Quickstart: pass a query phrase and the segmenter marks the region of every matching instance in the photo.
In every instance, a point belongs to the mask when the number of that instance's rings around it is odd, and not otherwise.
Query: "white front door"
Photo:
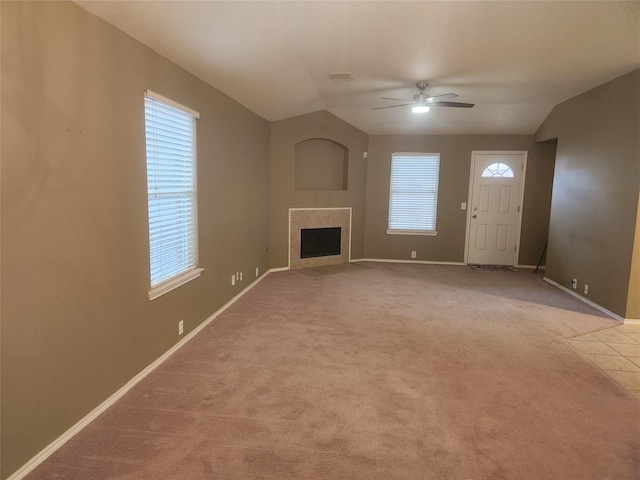
[[[527,152],[488,152],[478,151],[472,153],[470,189],[467,233],[467,264],[496,265],[504,265],[513,266],[517,264],[521,215]]]

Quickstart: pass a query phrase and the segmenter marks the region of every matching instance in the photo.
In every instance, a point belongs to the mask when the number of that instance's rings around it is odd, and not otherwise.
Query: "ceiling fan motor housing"
[[[429,95],[423,93],[419,93],[414,95],[413,98],[414,103],[419,104],[426,104],[429,98],[430,98]]]

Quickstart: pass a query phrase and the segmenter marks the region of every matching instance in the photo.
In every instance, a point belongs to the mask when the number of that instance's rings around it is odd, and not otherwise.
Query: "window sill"
[[[430,236],[437,236],[438,232],[437,231],[415,230],[387,230],[387,234],[392,235],[409,235]]]
[[[183,273],[165,281],[155,286],[148,292],[149,300],[153,300],[200,276],[201,272],[205,269],[201,268],[194,268]]]

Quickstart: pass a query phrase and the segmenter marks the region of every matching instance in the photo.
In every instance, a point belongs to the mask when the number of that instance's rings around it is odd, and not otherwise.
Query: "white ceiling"
[[[532,134],[557,103],[640,67],[640,2],[606,1],[415,1],[114,1],[84,0],[75,2],[135,38],[266,119],[273,121],[325,109],[369,134],[468,134],[491,133]],[[457,101],[477,104],[471,109],[434,107],[425,115],[413,114],[408,106],[375,111],[371,108],[395,104],[380,97],[411,98],[417,91],[414,83],[424,80],[430,83],[427,94],[457,93]],[[354,81],[331,81],[329,73],[352,72]]]

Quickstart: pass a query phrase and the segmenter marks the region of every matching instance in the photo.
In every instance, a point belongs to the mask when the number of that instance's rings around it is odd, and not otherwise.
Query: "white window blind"
[[[436,234],[436,225],[439,173],[440,154],[431,153],[392,153],[389,206],[388,233],[427,234]]]
[[[195,122],[200,114],[148,90],[145,94],[145,118],[147,171],[151,290],[148,297],[152,299],[198,276],[201,270],[197,268],[198,256],[196,157],[196,133]]]

